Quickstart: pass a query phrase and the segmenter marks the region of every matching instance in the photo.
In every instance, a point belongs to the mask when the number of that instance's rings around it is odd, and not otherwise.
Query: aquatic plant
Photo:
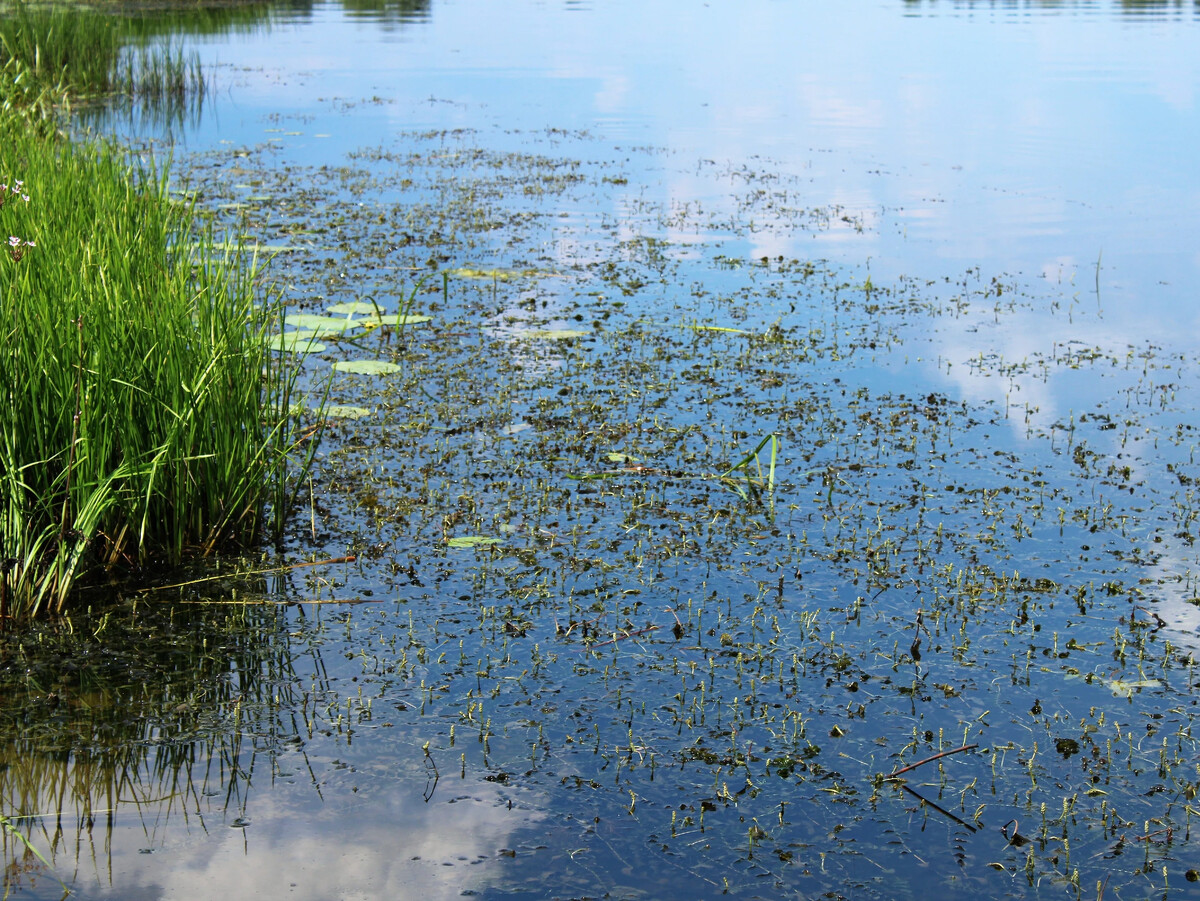
[[[512,884],[585,894],[620,869],[638,870],[637,892],[661,897],[778,894],[905,898],[946,879],[959,891],[1035,896],[1099,884],[1127,893],[1148,879],[1182,897],[1189,870],[1177,858],[1195,808],[1194,659],[1174,649],[1150,614],[1160,591],[1195,597],[1194,553],[1181,553],[1196,531],[1192,355],[1071,344],[1015,361],[987,352],[963,363],[978,380],[1018,387],[1087,370],[1099,381],[1094,407],[1054,422],[1031,405],[960,398],[910,359],[932,358],[930,334],[1029,315],[1045,298],[1008,276],[893,281],[816,260],[736,257],[736,232],[707,254],[671,247],[660,235],[700,221],[644,203],[622,221],[620,246],[596,237],[591,260],[556,261],[553,280],[527,267],[560,232],[554,211],[587,209],[594,179],[572,196],[571,162],[471,148],[472,136],[408,136],[411,153],[365,152],[348,168],[310,173],[300,194],[285,190],[295,173],[254,172],[281,201],[246,218],[266,239],[335,224],[354,240],[285,261],[301,309],[325,305],[332,281],[395,300],[395,275],[456,253],[427,306],[435,321],[403,344],[366,336],[333,344],[332,358],[374,353],[387,375],[338,378],[336,399],[372,412],[337,424],[332,448],[314,472],[312,539],[327,553],[359,552],[355,574],[311,580],[294,595],[330,603],[385,598],[336,620],[341,674],[388,711],[389,729],[354,744],[363,753],[437,760],[442,778],[494,786],[502,801],[529,792],[550,830],[530,817],[512,847],[552,846],[504,864]],[[1169,546],[1190,566],[1177,587],[1141,579]],[[395,232],[456,238],[395,248]],[[392,797],[393,785],[358,775],[355,787]],[[522,205],[523,184],[538,186],[538,204]]]
[[[764,490],[769,497],[775,489],[776,466],[780,444],[778,436],[771,434],[764,437],[755,448],[720,475],[720,479],[745,500],[753,498],[757,500]],[[760,454],[770,444],[770,449],[766,472],[764,477],[762,464],[759,458]],[[753,463],[754,471],[750,471]]]
[[[166,98],[202,95],[206,83],[197,57],[172,44],[146,45],[139,36],[140,29],[133,20],[117,15],[69,7],[40,7],[18,2],[0,17],[0,61],[9,77],[20,77],[43,88],[53,88],[59,104],[69,98],[74,100],[116,93],[159,104]],[[6,85],[0,92],[17,106],[13,85]],[[27,107],[33,98],[26,96],[23,105]]]
[[[6,129],[5,140],[21,170],[8,173],[0,220],[8,241],[0,272],[0,321],[4,332],[0,361],[0,452],[3,506],[0,527],[6,560],[1,615],[21,615],[62,608],[78,578],[98,568],[179,562],[188,553],[207,553],[228,543],[242,545],[258,541],[270,514],[277,526],[288,504],[287,459],[300,440],[292,416],[294,373],[267,345],[274,307],[257,302],[258,267],[218,249],[210,231],[196,230],[190,208],[170,202],[166,173],[149,161],[134,164],[117,147],[51,143],[20,129]]]
[[[0,65],[0,121],[8,128],[18,127],[45,135],[54,133],[63,117],[63,111],[67,105],[67,97],[65,89],[61,82],[47,83],[37,77],[27,64],[19,59],[7,58]]]
[[[4,61],[14,59],[29,67],[34,77],[46,83],[65,79],[74,91],[104,90],[108,87],[123,42],[118,18],[61,7],[34,7],[18,2],[0,17],[0,57]]]

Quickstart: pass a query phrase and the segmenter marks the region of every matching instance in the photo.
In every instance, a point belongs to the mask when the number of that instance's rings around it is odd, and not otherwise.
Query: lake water
[[[280,5],[181,29],[215,85],[203,105],[165,131],[115,117],[116,128],[174,156],[177,183],[219,222],[262,248],[294,326],[323,344],[302,359],[311,402],[329,385],[330,427],[281,554],[220,566],[109,612],[7,638],[3,809],[45,861],[6,831],[6,887],[19,896],[103,898],[906,898],[974,891],[991,898],[1200,898],[1199,854],[1189,835],[1200,778],[1196,717],[1198,467],[1200,4],[1135,2],[436,2]],[[371,313],[430,316],[389,326]],[[331,310],[350,325],[298,318]]]
[[[186,146],[259,143],[272,123],[290,123],[305,134],[281,140],[280,158],[305,164],[326,165],[363,146],[394,147],[407,132],[466,128],[491,148],[521,148],[529,135],[552,130],[590,133],[600,155],[649,148],[670,156],[638,190],[674,203],[722,203],[739,170],[787,179],[807,205],[835,205],[867,224],[866,234],[826,235],[820,252],[875,262],[885,274],[940,275],[969,268],[1069,278],[1093,289],[1096,261],[1111,314],[1162,306],[1170,330],[1186,312],[1164,296],[1195,281],[1197,97],[1196,8],[1185,4],[1043,3],[900,3],[838,4],[765,2],[744,4],[536,4],[525,6],[454,3],[346,16],[341,7],[320,5],[278,18],[269,29],[203,46],[204,59],[220,63],[218,97]],[[809,250],[806,241],[772,233],[766,220],[751,250],[768,256]]]

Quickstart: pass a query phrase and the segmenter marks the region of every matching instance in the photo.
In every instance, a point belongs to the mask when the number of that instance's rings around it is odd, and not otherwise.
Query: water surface
[[[276,253],[270,272],[294,316],[364,303],[347,333],[326,322],[304,372],[338,407],[282,555],[221,563],[222,577],[128,599],[110,618],[12,638],[5,803],[48,867],[9,834],[9,890],[36,897],[62,894],[53,872],[83,897],[920,897],[936,891],[1003,897],[1199,897],[1189,825],[1200,780],[1195,741],[1196,393],[1198,7],[1184,3],[440,3],[278,6],[237,27],[190,35],[219,86],[194,116],[171,129],[179,181],[223,224]],[[356,560],[248,577],[237,571],[350,555]],[[395,326],[369,321],[374,307],[431,318]],[[348,361],[392,364],[385,376],[334,370]],[[956,752],[906,773],[904,786],[885,775],[944,751]]]

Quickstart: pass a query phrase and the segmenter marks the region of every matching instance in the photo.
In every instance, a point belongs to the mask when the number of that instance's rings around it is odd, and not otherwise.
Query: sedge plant
[[[270,526],[278,527],[289,502],[288,466],[298,445],[292,394],[297,372],[268,347],[274,310],[256,302],[256,262],[195,227],[194,210],[170,201],[166,173],[130,159],[116,146],[47,139],[30,130],[0,125],[5,149],[0,165],[0,230],[7,239],[0,256],[0,535],[3,545],[0,616],[20,616],[61,609],[80,580],[108,568],[178,563],[188,555],[257,542]]]
[[[136,20],[88,10],[59,6],[33,6],[18,2],[0,14],[0,65],[15,60],[41,84],[59,84],[76,97],[91,97],[115,93],[156,97],[204,91],[204,77],[196,56],[185,54],[181,48],[169,43],[148,44]]]

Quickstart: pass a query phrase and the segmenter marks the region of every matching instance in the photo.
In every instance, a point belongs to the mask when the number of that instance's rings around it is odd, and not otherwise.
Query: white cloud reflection
[[[186,825],[180,816],[163,828],[157,844],[134,825],[114,831],[112,846],[113,884],[121,886],[121,898],[202,900],[243,898],[324,901],[331,899],[453,899],[504,879],[499,869],[508,858],[502,852],[520,840],[514,835],[542,817],[522,803],[507,804],[513,793],[486,782],[463,782],[455,775],[442,781],[430,802],[401,784],[391,793],[383,782],[356,794],[343,787],[327,793],[328,801],[321,802],[310,784],[279,785],[254,795],[248,810],[249,826],[236,829],[214,817],[202,826],[194,815]]]

